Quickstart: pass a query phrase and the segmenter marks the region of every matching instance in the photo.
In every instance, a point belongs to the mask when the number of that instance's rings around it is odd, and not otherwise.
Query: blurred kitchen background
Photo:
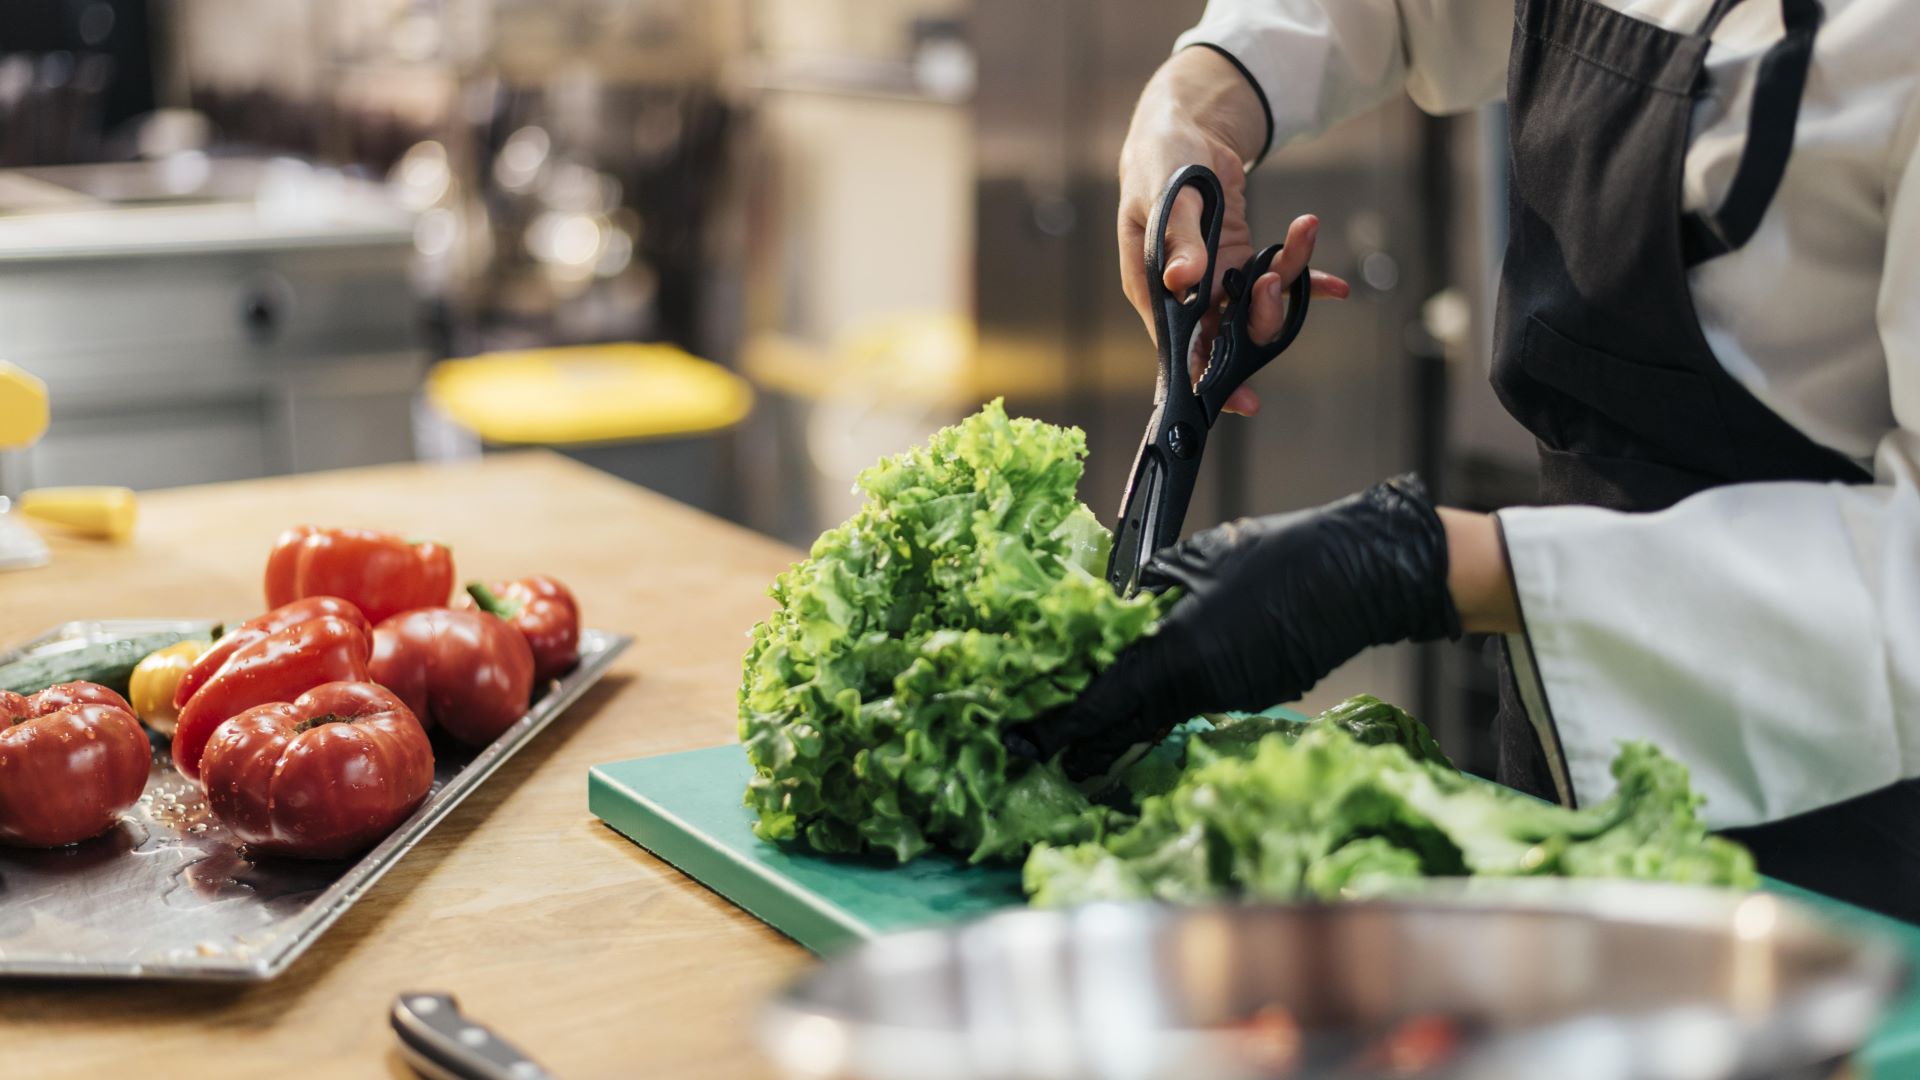
[[[0,455],[0,495],[36,486],[102,483],[148,488],[545,445],[801,546],[852,509],[855,472],[1000,394],[1015,411],[1084,426],[1092,448],[1083,496],[1110,522],[1150,405],[1155,353],[1116,285],[1114,164],[1134,95],[1202,5],[1193,0],[0,0],[0,355],[46,380],[54,419],[42,442]],[[1525,500],[1533,487],[1531,444],[1485,386],[1493,276],[1501,244],[1503,121],[1497,110],[1434,120],[1401,100],[1273,157],[1250,181],[1255,235],[1278,237],[1293,214],[1316,211],[1325,221],[1316,264],[1355,283],[1350,302],[1317,304],[1301,341],[1258,379],[1263,415],[1219,428],[1188,525],[1317,504],[1414,468],[1451,503],[1485,509]],[[1493,684],[1482,641],[1370,653],[1313,694],[1313,705],[1365,690],[1415,706],[1463,764],[1485,771]]]

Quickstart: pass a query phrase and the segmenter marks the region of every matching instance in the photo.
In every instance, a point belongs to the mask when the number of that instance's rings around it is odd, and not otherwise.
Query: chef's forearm
[[[1448,586],[1464,631],[1479,633],[1515,633],[1521,629],[1511,570],[1493,516],[1444,507],[1438,509],[1448,545]]]

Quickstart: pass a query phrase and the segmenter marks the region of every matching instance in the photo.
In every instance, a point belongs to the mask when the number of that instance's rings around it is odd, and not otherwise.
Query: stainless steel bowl
[[[1542,881],[1434,886],[1402,899],[1333,905],[1178,908],[1153,905],[1095,905],[1062,912],[1016,910],[956,927],[888,936],[830,958],[783,990],[762,1013],[762,1044],[790,1076],[813,1078],[980,1078],[1455,1077],[1569,1080],[1707,1080],[1825,1076],[1864,1039],[1907,973],[1898,950],[1882,940],[1841,933],[1796,904],[1767,895],[1631,883]]]

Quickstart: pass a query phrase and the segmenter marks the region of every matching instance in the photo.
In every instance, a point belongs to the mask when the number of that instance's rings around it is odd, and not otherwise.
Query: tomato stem
[[[334,723],[353,723],[357,717],[329,713],[321,716],[309,718],[298,723],[294,730],[296,734],[302,733],[325,724]]]
[[[496,594],[481,581],[472,581],[467,584],[466,590],[480,608],[503,619],[510,619],[521,610],[522,604],[502,598]]]

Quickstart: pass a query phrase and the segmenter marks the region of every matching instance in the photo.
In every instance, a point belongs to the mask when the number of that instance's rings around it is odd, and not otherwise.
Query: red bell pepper
[[[277,631],[324,616],[337,616],[354,624],[370,639],[372,626],[359,608],[350,602],[334,596],[315,596],[285,604],[226,633],[200,657],[181,679],[175,690],[173,702],[176,709],[182,708],[198,689],[220,669],[236,651]]]
[[[455,578],[449,548],[431,541],[411,542],[395,535],[360,529],[324,529],[301,525],[280,535],[270,554],[265,573],[265,590],[269,607],[279,607],[297,599],[324,595],[341,597],[355,604],[373,624],[405,610],[446,604]]]
[[[128,702],[109,687],[74,681],[49,687],[29,697],[0,690],[0,842],[36,847],[55,847],[75,843],[106,831],[142,795],[151,765],[151,747]]]
[[[309,689],[294,701],[261,704],[225,721],[213,732],[200,762],[210,810],[241,841],[257,852],[319,859],[347,857],[374,845],[406,819],[431,792],[435,760],[426,734],[413,714],[390,691],[365,682],[330,682]]]
[[[500,617],[525,637],[533,652],[536,679],[543,682],[565,673],[577,663],[580,620],[577,602],[571,591],[555,578],[541,573],[514,581],[494,583],[491,587],[479,581],[467,583],[468,604]]]
[[[324,615],[278,629],[235,650],[182,706],[173,737],[172,752],[176,768],[190,779],[199,779],[202,754],[212,733],[220,724],[246,710],[262,704],[288,700],[320,684],[337,681],[367,682],[371,643],[362,623],[335,615]]]
[[[437,724],[460,742],[477,748],[490,742],[524,715],[530,702],[534,663],[531,650],[525,639],[498,617],[482,612],[429,607],[404,613],[375,626],[371,679],[394,692],[427,725]]]

